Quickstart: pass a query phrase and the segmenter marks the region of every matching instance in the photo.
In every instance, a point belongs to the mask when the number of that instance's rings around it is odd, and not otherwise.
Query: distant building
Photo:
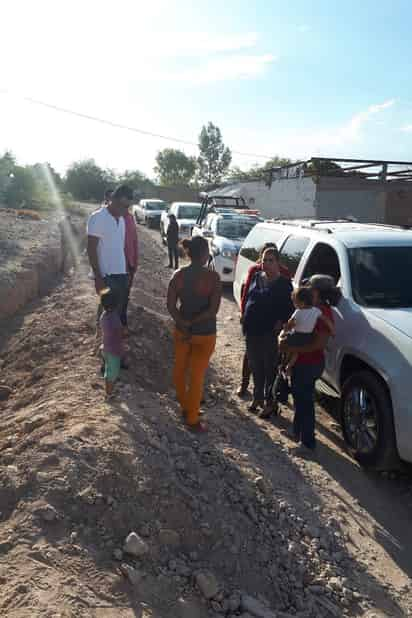
[[[234,183],[224,186],[224,194],[242,197],[248,206],[259,210],[264,218],[291,218],[300,217],[333,219],[352,218],[364,222],[379,222],[400,225],[412,225],[412,163],[402,162],[314,158],[308,161],[269,170],[265,179]],[[216,192],[223,192],[221,187]]]

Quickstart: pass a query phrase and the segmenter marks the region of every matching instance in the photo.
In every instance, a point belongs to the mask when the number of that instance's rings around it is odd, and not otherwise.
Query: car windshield
[[[146,210],[151,211],[162,211],[167,210],[167,204],[164,202],[146,202],[145,207]]]
[[[223,219],[218,221],[217,226],[217,234],[224,237],[231,239],[242,239],[246,237],[251,230],[256,224],[258,220],[236,219],[231,219]]]
[[[179,206],[177,216],[178,219],[197,219],[200,209],[200,205],[188,205],[186,206]]]
[[[412,307],[412,288],[411,283],[412,261],[412,246],[381,246],[375,247],[354,248],[349,250],[349,257],[354,301],[363,306],[381,308],[399,308]]]

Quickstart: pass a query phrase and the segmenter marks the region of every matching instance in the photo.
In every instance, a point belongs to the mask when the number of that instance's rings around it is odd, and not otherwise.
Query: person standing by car
[[[167,308],[175,323],[174,341],[175,345],[175,360],[173,376],[178,400],[187,423],[194,430],[203,431],[207,428],[199,420],[200,406],[202,397],[204,378],[210,358],[214,351],[216,342],[216,317],[221,303],[221,282],[218,274],[209,270],[206,265],[209,257],[208,241],[199,236],[189,240],[184,240],[183,245],[190,259],[190,265],[175,271],[169,285],[167,299]]]
[[[109,288],[116,297],[116,308],[122,320],[122,311],[127,299],[129,282],[125,252],[125,244],[126,226],[124,218],[134,194],[131,189],[124,184],[115,189],[107,207],[103,207],[93,213],[89,218],[87,228],[88,242],[87,251],[94,278],[96,293],[100,296],[104,289]],[[123,326],[125,326],[123,315]]]
[[[313,306],[320,309],[325,319],[319,318],[315,326],[313,340],[305,346],[290,346],[285,342],[280,344],[281,352],[298,353],[296,361],[292,369],[291,378],[291,387],[295,408],[292,432],[289,436],[297,442],[301,442],[301,448],[294,453],[304,455],[312,453],[316,446],[315,433],[315,420],[314,397],[316,381],[322,376],[325,364],[325,357],[324,352],[330,336],[330,330],[329,324],[334,322],[332,307],[338,304],[341,297],[340,289],[336,287],[332,277],[325,275],[313,275],[306,284],[311,289]]]
[[[266,412],[273,407],[272,390],[278,359],[277,337],[283,325],[290,317],[293,311],[291,282],[280,274],[279,253],[275,246],[264,250],[262,257],[262,267],[253,277],[248,290],[243,317],[243,331],[246,337],[246,346],[247,356],[253,376],[254,384],[254,396],[250,411],[255,412],[260,408]]]
[[[242,292],[241,301],[241,323],[243,320],[243,316],[246,304],[247,297],[250,285],[256,273],[262,270],[262,257],[263,253],[266,249],[273,248],[277,249],[277,245],[272,242],[266,242],[263,246],[260,252],[259,258],[256,264],[250,267],[247,276]],[[243,398],[247,395],[250,381],[251,373],[247,355],[247,351],[245,351],[242,363],[242,375],[241,384],[236,394],[241,398]],[[282,276],[290,280],[291,278],[289,270],[281,264],[279,264],[279,271]]]
[[[179,228],[177,220],[175,214],[169,214],[169,223],[166,234],[167,240],[168,251],[169,261],[169,268],[173,268],[173,262],[176,271],[179,267],[179,255],[178,251],[179,233]]]

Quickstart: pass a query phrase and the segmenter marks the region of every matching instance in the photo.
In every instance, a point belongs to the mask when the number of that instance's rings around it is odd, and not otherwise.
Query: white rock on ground
[[[137,557],[141,557],[147,554],[149,550],[149,548],[145,541],[135,532],[131,532],[126,539],[124,545],[124,552]]]

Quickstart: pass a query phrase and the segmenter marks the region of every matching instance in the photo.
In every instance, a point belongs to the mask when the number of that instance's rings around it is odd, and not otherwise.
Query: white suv
[[[163,241],[165,244],[169,221],[169,217],[172,213],[176,217],[179,229],[179,240],[182,240],[191,236],[192,230],[200,213],[201,207],[201,203],[181,202],[173,202],[169,211],[162,213],[160,224],[160,233]]]
[[[210,253],[212,257],[211,266],[219,275],[223,283],[233,283],[236,264],[240,248],[245,238],[253,227],[261,220],[255,215],[247,215],[239,214],[235,211],[226,212],[222,215],[220,210],[218,214],[214,213],[209,213],[201,226],[195,225],[192,232],[193,237],[199,235],[207,239],[209,243]]]
[[[295,287],[313,274],[332,275],[342,292],[342,299],[335,311],[336,336],[329,342],[326,357],[326,368],[319,388],[326,393],[340,398],[340,418],[345,439],[350,449],[362,465],[379,469],[390,469],[399,463],[398,457],[412,463],[412,231],[398,227],[350,222],[300,221],[269,221],[257,225],[245,240],[238,260],[234,285],[234,294],[238,304],[249,267],[257,260],[261,248],[265,242],[274,241],[280,250],[281,262],[290,269]]]

